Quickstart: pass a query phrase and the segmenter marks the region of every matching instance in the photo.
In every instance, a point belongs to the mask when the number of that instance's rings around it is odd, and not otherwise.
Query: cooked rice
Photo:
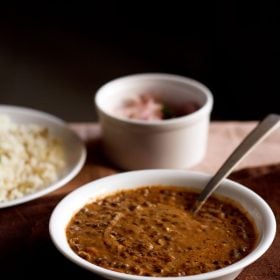
[[[5,115],[0,115],[0,202],[16,199],[35,192],[46,187],[58,179],[60,173],[65,165],[64,154],[61,140],[50,135],[48,128],[32,124],[17,124],[13,122]]]

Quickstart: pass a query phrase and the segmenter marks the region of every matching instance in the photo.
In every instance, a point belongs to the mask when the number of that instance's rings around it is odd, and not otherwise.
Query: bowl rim
[[[27,117],[33,116],[35,117],[47,119],[53,122],[53,123],[57,123],[62,125],[66,125],[66,122],[62,119],[56,116],[51,114],[44,111],[41,111],[36,109],[23,106],[14,105],[6,104],[0,104],[0,108],[1,110],[0,114],[5,114],[5,112],[8,112],[10,116],[10,114],[19,114],[29,116]]]
[[[106,83],[97,90],[94,96],[94,102],[95,106],[99,112],[103,114],[112,121],[133,125],[153,127],[162,127],[171,125],[175,125],[188,122],[188,124],[200,118],[206,114],[210,113],[213,107],[213,96],[209,88],[200,82],[194,79],[187,77],[173,74],[165,73],[138,73],[140,74],[135,74],[123,76],[112,80]],[[104,108],[101,103],[103,91],[120,83],[125,83],[128,81],[132,81],[135,80],[162,80],[182,83],[199,89],[201,93],[205,96],[206,100],[204,104],[200,108],[193,112],[189,114],[182,116],[165,120],[156,120],[148,121],[135,119],[131,119],[119,116],[112,113],[105,109]]]
[[[256,193],[245,186],[225,178],[221,184],[226,186],[231,189],[237,188],[241,193],[245,194],[249,199],[256,200],[256,204],[260,206],[260,210],[266,217],[269,227],[269,231],[266,231],[266,235],[260,236],[259,242],[253,250],[246,256],[237,262],[223,268],[213,271],[195,275],[185,276],[159,277],[134,275],[114,271],[98,266],[87,261],[78,256],[70,247],[67,242],[68,252],[59,244],[55,224],[59,218],[59,213],[66,210],[63,209],[64,205],[74,197],[87,189],[92,188],[92,185],[96,185],[116,179],[121,180],[127,176],[132,176],[152,174],[156,176],[165,173],[169,176],[170,174],[195,178],[207,180],[212,176],[202,172],[168,169],[151,169],[147,170],[141,170],[131,171],[110,175],[106,177],[92,181],[84,185],[73,191],[63,198],[57,205],[53,211],[50,218],[49,227],[50,236],[56,248],[67,258],[78,265],[92,272],[111,279],[133,279],[138,280],[142,279],[147,280],[173,280],[177,279],[186,280],[197,280],[214,279],[240,271],[258,259],[268,250],[274,239],[276,232],[276,220],[272,210],[265,200]],[[107,193],[109,194],[115,191],[110,189]],[[77,212],[82,207],[76,207]],[[67,225],[69,221],[65,221],[63,224]],[[93,195],[87,199],[91,201],[91,199]],[[136,184],[133,188],[137,188]],[[94,188],[93,191],[99,188]]]

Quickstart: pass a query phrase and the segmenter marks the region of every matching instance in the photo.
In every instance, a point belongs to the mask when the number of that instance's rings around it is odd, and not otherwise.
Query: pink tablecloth
[[[210,126],[207,153],[202,162],[196,166],[192,168],[193,170],[204,171],[210,173],[214,173],[235,148],[242,140],[257,124],[257,122],[212,122]],[[272,134],[256,147],[254,149],[239,165],[237,169],[256,166],[266,165],[280,162],[280,129],[276,129]],[[98,124],[89,124],[73,124],[69,125],[80,135],[80,137],[86,141],[94,141],[100,138],[100,128]]]

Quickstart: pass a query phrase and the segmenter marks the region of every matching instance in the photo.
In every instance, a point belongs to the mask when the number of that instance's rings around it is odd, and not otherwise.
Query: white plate
[[[33,200],[62,187],[77,175],[85,163],[86,155],[86,149],[84,144],[78,136],[66,126],[65,122],[60,119],[49,114],[32,109],[14,106],[0,105],[0,115],[7,115],[13,122],[21,124],[36,124],[42,126],[47,127],[52,135],[59,138],[63,141],[63,146],[66,159],[66,165],[58,180],[43,189],[24,196],[24,197],[4,202],[0,202],[0,208],[8,207],[27,202]]]

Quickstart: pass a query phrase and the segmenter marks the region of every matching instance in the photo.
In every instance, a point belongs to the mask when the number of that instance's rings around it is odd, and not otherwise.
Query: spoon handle
[[[254,147],[260,142],[276,128],[278,127],[280,119],[280,115],[270,114],[266,118],[262,120],[259,124],[241,143],[233,152],[216,173],[210,180],[199,195],[196,200],[193,212],[197,213],[204,203],[208,198],[215,190],[219,185],[220,183],[233,169],[252,149]]]

